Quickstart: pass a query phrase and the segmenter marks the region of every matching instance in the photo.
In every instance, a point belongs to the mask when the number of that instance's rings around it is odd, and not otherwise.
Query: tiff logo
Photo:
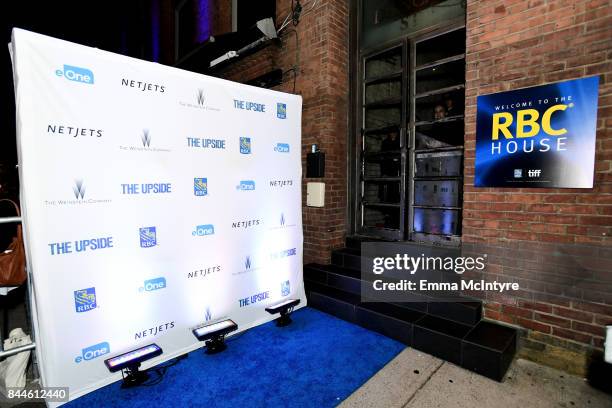
[[[528,176],[532,178],[539,177],[540,177],[541,173],[541,170],[539,169],[535,170],[528,170]]]

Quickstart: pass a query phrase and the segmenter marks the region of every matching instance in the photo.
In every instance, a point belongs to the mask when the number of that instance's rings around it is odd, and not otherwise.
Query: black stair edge
[[[309,306],[346,321],[357,324],[357,319],[356,306],[359,302],[359,297],[355,295],[322,285],[309,283],[305,282],[305,290]]]
[[[501,324],[494,321],[486,320],[480,320],[473,328],[463,340],[466,343],[470,343],[494,352],[498,352],[506,350],[509,345],[518,337],[518,331],[516,328]],[[484,328],[498,329],[500,337],[506,337],[500,339],[500,343],[489,337],[483,338],[479,335],[479,331]],[[492,345],[492,343],[497,343],[497,345]]]
[[[327,265],[323,264],[314,263],[304,264],[304,270],[308,269],[312,269],[327,273],[342,275],[350,278],[357,279],[361,280],[361,272],[353,269],[347,268],[341,266],[330,264]]]
[[[305,281],[305,288],[306,292],[313,292],[321,296],[324,296],[345,303],[351,304],[355,306],[361,303],[361,299],[359,295],[357,295],[347,292],[343,291],[339,289],[317,283]]]
[[[361,249],[361,244],[364,242],[397,242],[395,241],[391,241],[380,238],[362,236],[360,235],[351,235],[345,237],[345,243],[346,247],[350,248]]]
[[[335,249],[331,252],[335,252],[348,254],[357,256],[361,256],[361,249],[359,248],[353,248],[344,247],[336,249]]]
[[[474,325],[480,321],[482,317],[482,303],[470,302],[459,302],[455,301],[443,302],[435,300],[429,302],[428,309],[429,314],[465,324]]]
[[[377,302],[362,302],[357,306],[358,308],[365,309],[371,312],[408,323],[413,324],[424,316],[425,313],[399,306],[391,303]]]
[[[518,339],[518,329],[494,322],[486,320],[481,320],[464,339],[462,343],[462,357],[461,366],[464,368],[499,382],[503,380],[516,354]]]
[[[444,335],[452,337],[457,339],[462,340],[468,335],[475,325],[470,325],[435,316],[436,315],[426,314],[422,318],[415,322],[415,326]]]

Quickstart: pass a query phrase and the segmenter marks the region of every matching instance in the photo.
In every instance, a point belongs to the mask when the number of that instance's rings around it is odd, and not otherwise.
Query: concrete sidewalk
[[[429,408],[437,407],[470,408],[515,408],[580,407],[607,408],[612,407],[612,396],[590,387],[584,379],[566,374],[560,371],[521,359],[514,360],[502,384],[408,347],[366,383],[341,404],[342,408],[384,407]]]

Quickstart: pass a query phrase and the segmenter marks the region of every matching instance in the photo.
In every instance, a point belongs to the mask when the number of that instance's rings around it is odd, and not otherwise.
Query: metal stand
[[[125,374],[121,388],[129,388],[141,385],[149,379],[148,373],[144,371],[139,371],[140,363],[138,363],[128,367],[124,370]]]
[[[224,341],[224,335],[222,335],[213,338],[205,342],[206,348],[205,353],[211,355],[219,353],[223,351],[227,348],[227,346]]]

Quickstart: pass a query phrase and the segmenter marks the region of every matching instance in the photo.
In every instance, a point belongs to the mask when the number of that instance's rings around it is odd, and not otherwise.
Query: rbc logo
[[[207,178],[194,178],[194,195],[197,196],[206,196],[207,194]]]
[[[242,191],[251,191],[255,190],[255,182],[251,180],[242,180],[244,181],[240,181],[240,183],[236,188],[237,190]]]
[[[290,151],[290,145],[286,143],[279,143],[275,146],[274,150],[277,152],[282,153],[289,153]]]
[[[196,226],[196,229],[192,233],[193,236],[198,236],[213,235],[214,233],[214,227],[211,223],[206,225],[202,225]]]
[[[79,290],[74,291],[75,308],[77,313],[85,312],[91,310],[95,309],[97,307],[96,300],[95,287]]]
[[[62,76],[71,81],[79,82],[89,84],[94,84],[94,76],[92,71],[88,69],[67,65],[64,65],[62,70],[60,69],[56,70],[56,75],[61,77]]]
[[[240,137],[240,153],[243,154],[251,154],[251,139],[247,137]]]
[[[281,283],[281,295],[284,296],[288,296],[290,293],[290,281],[288,280]]]
[[[75,358],[75,363],[79,363],[84,360],[86,361],[91,360],[106,354],[110,353],[110,347],[108,342],[103,342],[98,344],[82,349],[82,355]]]
[[[286,119],[286,104],[282,103],[277,103],[277,118],[282,119]]]
[[[522,178],[522,169],[514,169],[514,178]]]
[[[147,248],[152,247],[157,245],[156,236],[156,227],[144,227],[140,229],[140,246],[143,248]]]
[[[152,279],[144,281],[144,286],[140,289],[141,293],[143,291],[153,291],[166,288],[167,287],[166,283],[166,279],[164,277],[160,277],[158,278]]]

